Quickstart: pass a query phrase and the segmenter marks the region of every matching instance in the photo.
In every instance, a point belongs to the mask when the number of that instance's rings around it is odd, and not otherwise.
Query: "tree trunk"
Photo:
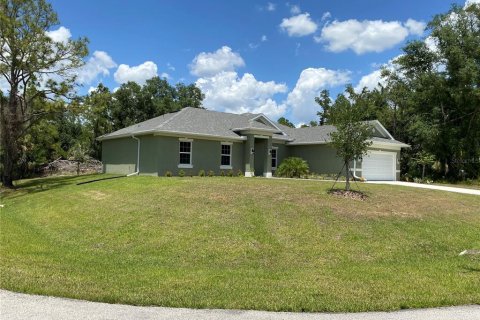
[[[81,175],[80,174],[80,161],[77,161],[77,176]]]
[[[0,117],[1,119],[1,138],[2,160],[3,170],[1,175],[3,187],[12,188],[14,187],[13,182],[14,178],[15,166],[18,161],[19,153],[18,143],[21,123],[18,118],[19,116],[18,112],[19,110],[18,105],[17,88],[12,85],[10,92],[9,99],[6,107],[2,105]]]
[[[427,165],[423,164],[422,167],[423,165],[422,170],[422,180],[424,180],[425,174],[425,166]]]
[[[345,161],[346,171],[346,182],[345,189],[346,191],[350,191],[350,172],[349,161],[347,161],[346,163]]]
[[[398,105],[394,104],[394,108],[393,123],[393,136],[396,137],[397,125],[397,106]]]

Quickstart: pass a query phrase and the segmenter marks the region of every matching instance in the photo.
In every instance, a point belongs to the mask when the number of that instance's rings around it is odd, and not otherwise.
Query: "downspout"
[[[356,161],[354,158],[354,164],[353,171],[352,175],[355,180],[362,181],[367,181],[366,179],[362,179],[361,177],[356,176]]]
[[[140,166],[140,139],[132,135],[131,137],[136,140],[137,140],[137,157],[136,168],[136,172],[131,173],[127,175],[127,177],[129,176],[138,175],[140,170],[138,169],[140,169],[139,164]]]

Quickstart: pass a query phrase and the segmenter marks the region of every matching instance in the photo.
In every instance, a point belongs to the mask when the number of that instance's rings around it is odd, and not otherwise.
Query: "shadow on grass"
[[[480,266],[479,266],[464,265],[460,267],[467,272],[476,272],[480,273]]]
[[[56,189],[86,181],[95,178],[103,177],[106,175],[100,174],[85,174],[87,175],[73,176],[56,176],[30,179],[26,180],[19,180],[15,182],[15,189],[10,189],[2,188],[0,192],[3,198],[15,198],[23,196],[29,194],[37,193]]]

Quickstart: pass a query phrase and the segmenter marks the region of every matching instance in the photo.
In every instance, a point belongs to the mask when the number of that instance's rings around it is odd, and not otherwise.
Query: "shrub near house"
[[[281,163],[276,172],[276,175],[283,177],[293,178],[295,177],[299,178],[308,174],[309,172],[309,168],[308,163],[304,160],[300,158],[296,157],[291,157],[286,159]]]

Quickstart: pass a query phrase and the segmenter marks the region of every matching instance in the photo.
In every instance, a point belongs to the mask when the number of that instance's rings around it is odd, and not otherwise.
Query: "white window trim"
[[[193,163],[192,165],[193,159],[193,139],[183,138],[179,138],[179,155],[182,153],[187,153],[185,152],[180,152],[180,142],[190,142],[190,163],[188,164],[178,164],[178,168],[182,168],[189,169],[193,168]]]
[[[272,150],[276,150],[276,158],[275,156],[276,161],[274,162],[276,162],[276,166],[271,168],[272,170],[276,170],[278,165],[278,147],[272,147]],[[272,158],[273,160],[273,157]]]
[[[226,170],[231,169],[232,169],[232,163],[233,147],[233,143],[231,142],[221,142],[221,146],[226,145],[230,145],[230,155],[229,153],[230,159],[230,165],[220,165],[220,169]],[[227,155],[222,153],[222,148],[221,150],[221,157],[225,155]]]

